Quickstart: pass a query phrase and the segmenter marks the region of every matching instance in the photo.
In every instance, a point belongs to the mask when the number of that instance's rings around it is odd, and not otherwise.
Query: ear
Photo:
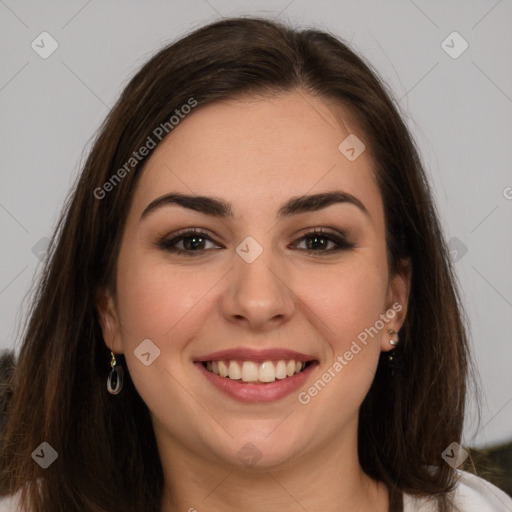
[[[412,267],[410,259],[402,259],[399,264],[398,271],[390,277],[388,285],[386,304],[386,313],[388,317],[393,317],[386,324],[381,341],[381,351],[387,351],[391,350],[395,347],[389,343],[389,339],[397,339],[398,333],[404,322],[407,314],[412,272]],[[387,329],[393,329],[396,333],[388,334]]]
[[[102,290],[97,294],[96,303],[96,307],[98,314],[99,321],[103,336],[104,341],[108,349],[117,354],[123,353],[120,332],[120,325],[118,317],[117,307],[114,299],[110,291],[106,290]]]

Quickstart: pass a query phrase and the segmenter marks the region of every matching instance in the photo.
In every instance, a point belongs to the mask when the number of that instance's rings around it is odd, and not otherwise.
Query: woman
[[[509,511],[512,502],[503,492],[478,477],[456,470],[461,436],[469,363],[465,324],[449,258],[427,181],[413,142],[389,94],[367,64],[336,37],[314,30],[298,31],[264,19],[238,18],[212,23],[158,52],[131,80],[100,131],[55,236],[10,385],[10,397],[1,445],[2,482],[26,511],[230,511],[234,510]]]

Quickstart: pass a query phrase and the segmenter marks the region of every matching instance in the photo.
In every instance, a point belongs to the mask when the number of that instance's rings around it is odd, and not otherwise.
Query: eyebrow
[[[206,196],[182,194],[172,192],[157,198],[150,203],[141,214],[141,220],[162,207],[172,205],[176,205],[208,215],[221,218],[234,218],[234,212],[231,204],[221,199]],[[352,204],[361,210],[365,215],[369,216],[368,210],[360,200],[351,194],[337,190],[317,194],[292,197],[282,205],[277,214],[278,220],[297,214],[315,211],[323,209],[334,204],[345,203]]]

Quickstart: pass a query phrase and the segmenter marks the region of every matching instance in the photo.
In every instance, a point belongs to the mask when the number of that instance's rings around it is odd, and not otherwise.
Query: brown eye
[[[180,232],[171,238],[164,238],[157,243],[158,247],[164,250],[177,254],[184,254],[188,256],[198,256],[214,248],[220,248],[208,234],[200,230],[193,229]],[[355,247],[355,244],[348,242],[343,235],[334,233],[320,229],[316,229],[304,235],[294,243],[295,247],[305,241],[305,248],[299,248],[299,249],[315,255],[330,254]],[[207,247],[208,243],[212,244],[217,247]]]
[[[157,243],[161,249],[178,254],[185,254],[193,256],[199,255],[210,249],[205,245],[209,242],[216,245],[214,241],[205,233],[199,230],[187,230],[170,239],[164,239]]]
[[[295,244],[304,241],[306,246],[304,250],[305,250],[311,253],[331,253],[350,249],[356,246],[355,244],[349,243],[344,237],[321,229],[317,229],[310,232],[300,238]],[[328,247],[331,243],[331,248]],[[335,247],[332,247],[333,243]]]

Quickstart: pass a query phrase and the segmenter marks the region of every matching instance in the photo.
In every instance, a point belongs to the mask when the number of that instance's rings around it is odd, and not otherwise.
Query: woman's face
[[[102,310],[102,325],[106,344],[115,352],[124,353],[131,378],[150,411],[159,447],[180,450],[201,459],[241,466],[257,462],[259,466],[285,467],[348,444],[354,447],[359,408],[373,380],[380,352],[390,349],[388,327],[398,332],[406,311],[408,281],[404,276],[389,276],[382,200],[372,171],[374,164],[369,153],[349,139],[340,145],[351,134],[364,138],[345,112],[345,130],[325,101],[296,92],[265,98],[251,98],[198,107],[155,149],[139,179],[129,212],[118,259],[116,300]],[[209,197],[208,201],[171,202],[170,194]],[[331,200],[293,201],[329,192]]]

